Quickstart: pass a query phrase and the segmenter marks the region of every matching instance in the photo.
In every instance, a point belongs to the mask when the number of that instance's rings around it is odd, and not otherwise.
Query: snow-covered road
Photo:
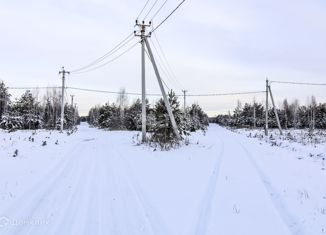
[[[206,134],[197,133],[192,136],[190,145],[171,151],[158,151],[132,143],[132,137],[137,132],[108,132],[81,125],[78,132],[69,136],[55,132],[38,131],[34,136],[28,130],[14,133],[0,133],[0,234],[30,234],[34,235],[55,234],[169,234],[181,235],[186,234],[321,234],[326,231],[326,171],[319,168],[321,163],[308,160],[298,160],[294,153],[283,149],[273,148],[224,129],[216,125],[212,125]],[[17,148],[18,157],[11,157]],[[35,141],[30,141],[30,135]],[[46,145],[42,146],[44,140]]]

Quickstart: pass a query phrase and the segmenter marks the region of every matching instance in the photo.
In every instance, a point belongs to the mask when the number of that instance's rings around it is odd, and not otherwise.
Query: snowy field
[[[155,151],[148,147],[136,145],[132,138],[137,132],[117,131],[111,132],[90,128],[83,123],[73,135],[61,134],[55,131],[19,131],[12,133],[0,132],[0,234],[30,234],[34,235],[55,234],[156,234],[168,235],[209,234],[249,234],[326,234],[326,181],[325,158],[326,149],[325,138],[321,133],[319,142],[304,142],[301,133],[295,134],[295,141],[287,137],[279,137],[275,131],[270,139],[259,136],[264,132],[243,130],[236,133],[212,124],[205,135],[200,132],[193,134],[190,139],[190,145],[171,151]]]

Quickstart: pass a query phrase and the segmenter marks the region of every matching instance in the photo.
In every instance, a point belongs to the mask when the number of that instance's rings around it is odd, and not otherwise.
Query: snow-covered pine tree
[[[21,97],[18,101],[14,102],[14,103],[11,108],[11,115],[16,117],[20,117],[23,130],[24,129],[37,129],[42,127],[43,126],[43,122],[41,116],[41,110],[39,105],[36,101],[32,94],[28,89]]]
[[[234,111],[234,125],[237,127],[241,127],[242,125],[241,112],[242,114],[242,105],[239,99],[237,102],[237,106]]]
[[[322,103],[324,104],[320,104],[316,106],[316,128],[322,129],[326,129],[326,103]]]
[[[99,115],[100,115],[99,111],[101,107],[100,106],[96,106],[92,108],[91,108],[88,115],[88,123],[92,126],[99,127]]]
[[[54,128],[53,123],[54,122],[53,119],[53,108],[49,98],[46,101],[45,105],[44,103],[44,108],[43,117],[44,127],[47,129],[52,129]]]
[[[181,140],[178,139],[175,134],[163,99],[161,98],[155,105],[154,110],[155,118],[155,122],[153,127],[153,131],[150,138],[150,143],[158,144],[161,148],[166,150],[179,145]],[[173,91],[168,92],[168,100],[171,106],[172,112],[174,116],[178,129],[180,135],[182,139],[189,134],[188,130],[186,128],[186,124],[184,116],[180,109],[180,104],[177,97]]]
[[[64,128],[67,129],[71,129],[75,124],[75,119],[74,114],[75,116],[75,111],[74,107],[71,106],[66,103],[64,107],[64,120],[65,118],[64,124],[65,122]]]
[[[10,104],[10,96],[11,96],[8,91],[8,89],[5,85],[3,81],[1,81],[0,84],[0,122],[2,118],[2,117],[8,109]]]
[[[132,103],[130,107],[126,110],[125,115],[125,126],[127,130],[141,130],[142,121],[141,120],[142,105],[140,99],[138,99]],[[147,108],[148,110],[148,106],[147,104]]]
[[[190,120],[187,120],[187,123],[189,123],[189,127],[188,127],[191,132],[198,131],[196,130],[200,130],[204,131],[207,130],[208,124],[209,126],[208,118],[207,114],[203,112],[203,111],[199,105],[197,104],[192,104],[192,105],[187,111],[187,118]]]
[[[127,130],[141,130],[142,126],[142,104],[140,99],[138,99],[132,103],[130,107],[126,109],[125,116],[125,126]],[[150,106],[148,101],[146,98],[146,128],[147,132],[152,132],[152,129],[155,122],[155,119],[154,110],[150,108]]]
[[[119,106],[118,108],[114,103],[111,106],[108,101],[108,103],[107,103],[101,107],[100,107],[99,111],[98,124],[100,128],[107,128],[111,130],[120,130],[124,128],[124,125],[121,118]]]

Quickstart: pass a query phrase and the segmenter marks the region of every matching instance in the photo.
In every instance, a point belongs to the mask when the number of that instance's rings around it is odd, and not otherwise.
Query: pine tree
[[[47,99],[45,104],[43,116],[44,127],[48,129],[54,128],[53,127],[53,118],[52,116],[53,112],[53,108],[51,103],[49,99]]]
[[[198,104],[192,104],[192,105],[188,111],[187,109],[187,115],[189,118],[189,120],[187,120],[187,123],[189,123],[189,130],[192,132],[199,130],[205,131],[206,130],[209,123],[207,113],[206,115]]]
[[[141,130],[142,120],[141,121],[142,105],[140,99],[138,99],[134,102],[133,102],[131,106],[126,110],[125,117],[125,125],[127,130]],[[147,106],[147,111],[148,109],[148,104]]]
[[[189,133],[186,128],[185,115],[181,112],[180,108],[180,104],[177,97],[173,91],[170,91],[168,95],[168,100],[178,128],[179,133],[182,139],[178,139],[174,132],[164,101],[162,98],[155,104],[154,110],[155,118],[155,122],[153,128],[153,132],[150,138],[151,142],[159,145],[163,149],[168,149],[175,146],[179,145],[181,140],[185,138]]]
[[[0,121],[7,110],[8,112],[8,108],[10,104],[10,96],[12,96],[8,93],[8,89],[5,85],[3,81],[1,81],[0,84]]]
[[[41,113],[39,105],[36,101],[32,94],[28,89],[21,97],[21,98],[12,105],[11,111],[11,115],[20,117],[22,122],[22,128],[25,129],[35,129],[42,128],[43,124],[42,118],[41,117]]]

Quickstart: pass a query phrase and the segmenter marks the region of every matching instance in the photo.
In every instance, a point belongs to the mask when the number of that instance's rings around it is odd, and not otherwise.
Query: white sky
[[[179,82],[190,93],[220,93],[264,90],[266,76],[272,80],[326,83],[326,24],[326,1],[274,0],[267,1],[255,0],[242,1],[228,0],[211,0],[201,1],[187,0],[180,9],[164,24],[157,31],[157,36]],[[78,68],[101,56],[134,30],[134,21],[146,0],[137,1],[125,0],[114,1],[104,0],[31,0],[27,1],[11,0],[1,0],[0,15],[0,78],[9,86],[60,86],[61,82],[58,72],[63,65],[69,70]],[[128,92],[141,92],[140,45],[127,54],[109,65],[93,72],[68,76],[67,86],[117,91],[124,86]],[[320,102],[326,102],[326,87],[291,86],[273,84],[273,90],[277,104],[284,98],[291,100],[298,98],[304,105],[308,96],[315,95]],[[253,100],[252,96],[195,98],[189,98],[188,102],[197,102],[210,114],[232,110],[235,106],[238,98],[243,102]],[[73,94],[82,114],[86,113],[91,106],[116,99],[114,95],[79,92],[68,90],[68,94]],[[150,94],[159,92],[159,88],[149,63],[147,63],[147,90]],[[180,1],[169,0],[154,21],[157,25]],[[181,93],[180,84],[162,74],[163,78],[177,93]],[[259,101],[264,99],[264,94],[254,97]],[[165,1],[158,0],[157,8]],[[14,96],[21,93],[13,90]],[[150,0],[149,6],[153,4],[154,0]]]

